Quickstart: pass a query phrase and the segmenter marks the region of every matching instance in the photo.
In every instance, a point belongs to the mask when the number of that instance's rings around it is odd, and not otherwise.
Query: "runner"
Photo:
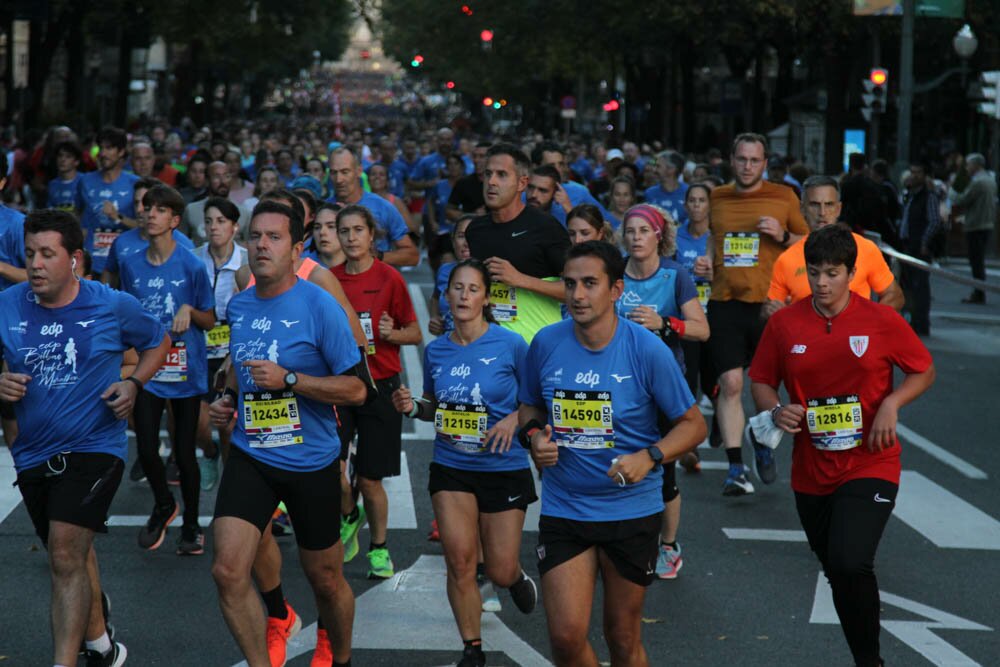
[[[742,399],[744,368],[748,366],[763,328],[762,309],[775,261],[782,251],[808,232],[797,198],[790,188],[762,180],[767,164],[767,140],[760,134],[745,133],[737,136],[733,142],[731,162],[736,182],[714,188],[711,194],[711,219],[713,275],[708,311],[708,321],[713,334],[708,343],[712,366],[720,387],[715,409],[730,469],[723,486],[723,495],[736,496],[754,493],[754,488],[747,476],[747,467],[742,463],[741,445],[745,421]],[[766,467],[773,467],[772,459]]]
[[[458,262],[470,259],[469,247],[466,238],[466,229],[475,216],[467,215],[460,218],[455,222],[451,232],[453,246],[457,261],[444,264],[440,266],[436,274],[435,285],[429,305],[429,314],[428,331],[431,335],[438,336],[451,331],[454,325],[447,296],[447,286],[450,280],[451,272]]]
[[[484,262],[491,274],[491,301],[494,317],[500,325],[519,333],[528,343],[539,329],[561,319],[559,302],[565,291],[558,282],[569,240],[564,229],[552,217],[527,205],[521,200],[532,168],[527,156],[512,144],[497,144],[489,149],[484,177],[486,206],[489,213],[472,221],[466,231],[471,256]]]
[[[644,195],[644,202],[656,205],[667,211],[674,220],[683,225],[685,221],[684,203],[688,186],[682,179],[685,161],[684,156],[676,151],[669,150],[659,153],[656,157],[655,168],[659,183],[645,190]]]
[[[47,207],[76,213],[76,199],[78,183],[83,176],[78,170],[83,158],[82,150],[76,141],[65,141],[56,145],[54,149],[57,177],[49,181],[47,189]]]
[[[571,243],[575,245],[585,241],[596,240],[614,244],[614,232],[610,224],[602,218],[598,208],[590,204],[578,204],[567,215],[567,229]]]
[[[341,247],[336,228],[336,220],[337,212],[342,208],[341,204],[325,202],[318,207],[312,230],[313,240],[311,251],[307,255],[321,266],[327,269],[343,264],[347,259]]]
[[[52,584],[51,620],[54,645],[53,663],[58,667],[75,667],[82,642],[88,667],[117,667],[125,662],[126,648],[109,637],[102,608],[102,592],[93,540],[95,532],[106,532],[107,511],[120,482],[127,454],[126,419],[138,394],[163,361],[170,345],[163,328],[134,298],[94,282],[77,280],[74,271],[83,259],[83,232],[73,213],[45,210],[31,213],[25,221],[25,243],[30,282],[0,292],[0,339],[10,372],[0,373],[0,398],[13,404],[21,432],[11,448],[17,474],[17,484],[36,532],[48,550]],[[138,365],[123,381],[119,375],[123,351],[133,347],[140,351]]]
[[[615,178],[612,182],[608,199],[609,203],[608,210],[609,216],[608,220],[616,230],[620,228],[625,212],[632,206],[637,203],[636,183],[628,176],[621,176]]]
[[[476,576],[480,541],[484,557],[485,575],[494,583],[509,590],[516,606],[525,614],[534,609],[538,590],[519,564],[520,545],[527,506],[537,499],[526,451],[516,446],[517,418],[517,378],[528,350],[523,338],[493,323],[488,301],[490,279],[486,269],[478,260],[467,259],[456,264],[447,286],[447,297],[456,326],[449,335],[437,338],[424,349],[424,398],[413,399],[410,389],[402,386],[391,397],[396,410],[412,418],[434,422],[437,432],[428,488],[439,527],[448,573],[448,596],[464,647],[459,667],[484,667],[486,660],[481,641],[481,598]]]
[[[93,270],[97,275],[103,272],[111,245],[118,235],[136,225],[132,196],[134,184],[140,178],[124,170],[127,140],[125,132],[117,128],[107,127],[99,133],[97,140],[100,150],[98,154],[99,170],[84,174],[79,182],[75,207],[81,211],[81,224],[85,233],[85,248],[92,256]]]
[[[707,429],[671,353],[654,334],[615,314],[615,303],[623,292],[624,261],[615,246],[591,240],[569,249],[563,275],[566,302],[572,317],[540,331],[532,343],[519,381],[521,443],[529,447],[536,466],[542,471],[542,503],[537,552],[553,659],[557,666],[598,666],[588,635],[597,573],[604,582],[603,628],[613,664],[649,664],[641,640],[641,615],[646,586],[654,580],[663,506],[661,463],[672,461],[701,442]],[[675,424],[666,437],[658,437],[657,408]]]
[[[204,534],[198,523],[200,475],[195,455],[195,444],[201,397],[208,391],[208,372],[204,331],[212,329],[215,321],[213,294],[203,264],[189,251],[179,247],[172,237],[184,209],[183,199],[178,192],[164,185],[156,185],[144,195],[145,227],[149,240],[148,250],[125,257],[121,264],[122,290],[131,294],[171,332],[171,347],[165,363],[136,399],[134,418],[138,455],[155,500],[149,520],[139,531],[138,544],[142,549],[155,550],[162,544],[169,524],[178,514],[178,506],[167,483],[165,467],[158,453],[160,424],[164,409],[169,399],[174,419],[174,446],[184,504],[183,523],[177,546],[177,555],[200,555],[204,553]]]
[[[230,328],[226,318],[226,310],[229,300],[237,293],[236,274],[240,267],[247,265],[247,250],[234,242],[238,230],[239,212],[237,205],[227,199],[212,197],[207,200],[205,206],[205,228],[209,242],[195,250],[195,254],[203,263],[213,290],[215,304],[214,311],[215,322],[213,327],[205,333],[208,364],[208,390],[202,397],[197,433],[197,443],[204,456],[198,459],[202,491],[210,491],[215,487],[219,476],[220,451],[229,452],[230,432],[225,428],[218,428],[218,442],[212,440],[212,428],[209,418],[209,406],[215,400],[219,387],[219,373],[229,355]]]
[[[852,291],[866,298],[876,295],[879,302],[890,306],[898,312],[903,306],[904,296],[880,250],[873,242],[855,233],[853,236],[858,247],[858,253],[854,277],[850,286]],[[775,262],[765,312],[769,316],[782,307],[811,295],[803,249],[806,239],[801,239],[781,254]],[[840,216],[841,206],[839,187],[835,179],[828,176],[812,176],[803,183],[802,213],[811,232],[837,222]]]
[[[928,390],[936,375],[930,354],[906,322],[890,308],[853,295],[850,289],[858,248],[848,228],[830,224],[809,234],[804,250],[812,296],[777,312],[768,322],[750,369],[751,390],[757,410],[770,410],[775,426],[794,435],[791,481],[799,516],[810,546],[819,559],[830,584],[837,613],[856,665],[870,667],[884,664],[879,655],[880,605],[878,586],[873,567],[877,546],[896,501],[900,474],[900,448],[896,434],[898,410]],[[781,405],[777,390],[783,383],[789,395],[788,405]],[[894,389],[893,373],[897,366],[906,376]]]
[[[446,214],[447,205],[453,189],[458,181],[465,175],[465,164],[460,154],[453,153],[447,156],[445,174],[432,189],[433,197],[427,200],[425,212],[427,217],[429,233],[426,240],[428,256],[432,271],[436,272],[442,262],[455,262],[454,250],[451,243],[452,221]]]
[[[399,375],[401,368],[398,348],[402,345],[419,345],[422,337],[406,284],[399,273],[374,256],[376,223],[370,211],[363,206],[351,205],[341,210],[337,217],[338,234],[348,262],[332,269],[361,320],[367,340],[366,358],[379,395],[366,405],[339,409],[341,442],[348,443],[357,435],[357,452],[354,465],[358,490],[364,505],[355,505],[353,491],[348,483],[343,490],[341,539],[344,543],[344,562],[350,562],[359,550],[357,534],[367,519],[371,540],[367,554],[369,578],[385,579],[394,575],[394,569],[387,543],[388,499],[381,479],[400,475],[402,418],[392,406],[392,394],[400,385]],[[347,461],[347,446],[341,450],[341,458]]]
[[[675,254],[675,228],[664,210],[649,204],[640,204],[626,211],[623,227],[624,241],[628,257],[625,270],[624,291],[616,306],[618,314],[658,334],[672,352],[683,373],[686,365],[680,341],[704,342],[709,336],[709,329],[692,280],[684,268],[669,258]],[[676,464],[671,462],[663,464],[663,482],[662,487],[664,510],[656,572],[660,579],[674,579],[684,563],[677,537],[680,519],[681,497],[676,482]],[[671,427],[661,412],[658,416],[659,436],[665,436]]]
[[[338,452],[341,448],[330,406],[365,401],[365,382],[345,374],[357,371],[359,357],[344,310],[320,288],[296,277],[295,268],[304,233],[301,216],[291,208],[270,200],[257,205],[251,223],[248,254],[256,285],[231,298],[226,318],[231,328],[230,346],[233,363],[224,395],[210,407],[213,424],[222,428],[237,417],[230,456],[224,469],[218,493],[214,524],[216,546],[213,567],[222,613],[250,667],[285,665],[287,639],[301,628],[301,620],[286,603],[286,619],[265,618],[251,585],[251,573],[262,536],[269,533],[271,517],[279,502],[284,502],[293,518],[301,563],[315,594],[320,617],[324,620],[336,665],[350,665],[354,597],[342,573],[343,551],[335,518],[340,512]]]

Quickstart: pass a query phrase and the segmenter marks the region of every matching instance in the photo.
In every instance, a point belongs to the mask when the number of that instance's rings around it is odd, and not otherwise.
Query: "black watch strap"
[[[136,385],[138,391],[142,391],[144,388],[143,382],[134,376],[130,376],[125,378],[126,381],[130,381]]]

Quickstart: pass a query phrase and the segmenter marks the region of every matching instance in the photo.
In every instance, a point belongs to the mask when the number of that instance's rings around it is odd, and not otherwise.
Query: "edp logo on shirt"
[[[450,375],[464,378],[469,376],[471,372],[471,368],[465,364],[460,365],[452,368]]]
[[[260,318],[254,319],[251,325],[252,329],[260,331],[264,333],[268,332],[272,326],[271,321],[266,317],[262,317]]]
[[[586,385],[592,388],[593,387],[600,383],[600,375],[590,370],[585,373],[581,372],[576,374],[575,381],[576,383]]]
[[[40,334],[44,336],[59,336],[63,331],[63,326],[58,323],[52,323],[54,324],[46,325],[41,327]]]
[[[159,289],[163,287],[165,283],[162,277],[155,277],[157,278],[152,278],[148,280],[147,287],[152,288]]]

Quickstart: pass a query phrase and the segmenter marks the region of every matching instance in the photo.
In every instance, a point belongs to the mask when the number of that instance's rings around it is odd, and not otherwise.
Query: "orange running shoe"
[[[334,657],[328,635],[326,629],[318,629],[316,647],[312,659],[310,663],[310,667],[332,667]]]
[[[432,519],[431,528],[429,532],[427,537],[428,541],[436,542],[440,542],[440,535],[438,527],[438,523],[436,519]]]
[[[287,616],[284,620],[268,616],[267,621],[266,641],[269,656],[272,667],[283,667],[286,663],[287,641],[301,630],[301,620],[290,605],[285,601]]]

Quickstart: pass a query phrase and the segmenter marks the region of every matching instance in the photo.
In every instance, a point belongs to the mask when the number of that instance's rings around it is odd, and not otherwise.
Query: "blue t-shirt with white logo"
[[[74,178],[68,181],[65,181],[59,178],[52,179],[48,184],[47,207],[72,212],[76,212],[77,202],[77,195],[78,183],[84,174],[78,172]]]
[[[450,234],[454,226],[453,222],[449,220],[446,214],[447,205],[453,188],[451,183],[445,178],[438,182],[434,188],[434,205],[438,227],[438,236]]]
[[[703,308],[707,308],[707,304],[711,291],[711,281],[694,275],[694,265],[697,257],[707,255],[707,246],[710,235],[706,230],[699,238],[695,238],[690,234],[689,222],[678,227],[676,237],[676,251],[675,258],[678,263],[682,265],[692,278],[699,294],[699,300]]]
[[[81,211],[81,224],[86,234],[84,248],[91,254],[93,271],[96,276],[104,270],[110,248],[116,237],[129,229],[103,214],[103,202],[107,200],[115,204],[120,215],[135,218],[133,198],[135,184],[139,179],[135,174],[123,171],[113,183],[105,183],[100,171],[85,173],[78,182],[76,208]]]
[[[229,303],[227,317],[231,330],[230,351],[239,387],[238,416],[232,438],[233,444],[254,458],[272,466],[291,471],[314,471],[330,465],[339,454],[341,445],[337,432],[337,422],[334,407],[293,392],[263,390],[253,382],[248,368],[241,365],[248,360],[270,360],[286,370],[320,378],[344,374],[361,360],[345,313],[337,301],[320,287],[300,279],[292,288],[275,297],[266,299],[257,296],[256,286],[251,287],[233,297]]]
[[[412,172],[418,163],[419,159],[412,163],[408,163],[400,157],[391,163],[388,168],[389,190],[395,195],[402,198],[405,194],[405,182],[410,179]]]
[[[689,300],[697,298],[697,291],[689,274],[679,263],[667,258],[660,258],[660,265],[651,276],[641,279],[634,278],[626,272],[624,279],[624,290],[616,305],[616,312],[624,318],[636,307],[644,305],[653,309],[663,318],[672,317],[683,319],[681,308]],[[675,336],[670,336],[670,347],[679,366],[684,369],[683,352]]]
[[[518,373],[524,362],[528,348],[522,336],[491,323],[485,334],[467,346],[458,345],[447,335],[439,337],[426,346],[424,354],[424,393],[432,393],[439,403],[435,418],[436,437],[433,460],[439,464],[464,470],[485,471],[507,471],[528,468],[527,451],[516,443],[505,453],[491,453],[485,445],[485,433],[503,418],[517,410]]]
[[[439,311],[442,318],[445,334],[454,328],[453,318],[450,309],[450,305],[446,298],[447,289],[451,273],[458,262],[448,262],[440,266],[436,275],[435,284],[435,290],[438,295],[438,301]]]
[[[108,254],[105,269],[113,273],[118,273],[120,264],[123,259],[147,249],[149,245],[148,239],[144,238],[137,227],[121,234],[115,239]],[[172,233],[173,238],[179,247],[190,251],[194,251],[194,245],[188,237],[175,229]]]
[[[197,311],[214,309],[214,294],[202,261],[187,249],[176,246],[166,262],[158,266],[150,263],[145,252],[133,254],[123,259],[120,266],[120,289],[136,297],[146,311],[152,313],[169,332],[174,318],[180,306],[187,304]],[[147,390],[160,398],[182,398],[206,394],[208,386],[207,351],[204,331],[196,326],[192,321],[188,329],[181,335],[171,334],[172,345],[166,361],[146,386]]]
[[[640,482],[622,487],[606,475],[614,457],[643,450],[659,441],[656,411],[661,410],[671,421],[680,417],[695,403],[673,355],[657,336],[634,323],[618,317],[613,338],[601,351],[591,351],[578,342],[571,319],[542,328],[533,338],[526,361],[520,370],[519,402],[545,410],[548,424],[553,426],[553,440],[560,445],[558,464],[543,470],[542,515],[582,521],[616,521],[644,517],[662,511],[662,469],[654,469]]]
[[[130,347],[140,351],[158,347],[165,334],[164,327],[131,296],[93,281],[80,281],[80,294],[69,304],[58,309],[38,305],[28,284],[23,282],[0,294],[0,337],[3,347],[3,356],[12,372],[31,375],[24,398],[13,403],[19,434],[10,449],[18,472],[38,465],[61,452],[94,452],[111,454],[125,460],[127,456],[126,419],[117,419],[99,396],[112,384],[119,380],[123,352]]]
[[[677,189],[671,192],[667,192],[661,185],[657,184],[645,190],[644,195],[645,203],[653,204],[667,211],[673,217],[675,224],[684,224],[687,220],[687,214],[684,208],[684,203],[688,187],[687,183],[679,182]]]
[[[18,268],[25,268],[24,223],[25,215],[19,211],[0,204],[0,261]],[[5,278],[0,277],[0,292],[15,284]]]
[[[611,215],[607,210],[589,191],[586,187],[574,181],[562,182],[562,187],[566,192],[572,207],[585,203],[596,206],[599,210],[604,220],[611,221]],[[566,217],[566,211],[557,203],[553,202],[549,213],[558,220],[563,227],[566,227],[567,222]],[[522,201],[526,201],[526,193],[522,193]]]

